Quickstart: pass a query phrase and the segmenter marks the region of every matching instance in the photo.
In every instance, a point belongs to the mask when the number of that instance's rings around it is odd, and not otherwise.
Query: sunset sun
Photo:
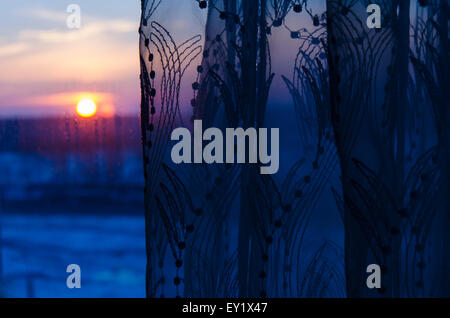
[[[96,113],[97,109],[97,107],[95,103],[92,99],[88,98],[83,98],[78,104],[76,108],[77,113],[82,117],[86,118],[91,117]]]

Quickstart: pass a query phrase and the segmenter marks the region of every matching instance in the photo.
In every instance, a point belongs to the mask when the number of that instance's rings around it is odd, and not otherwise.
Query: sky
[[[50,116],[55,115],[70,114],[74,112],[76,101],[87,94],[98,103],[99,113],[106,115],[117,113],[138,113],[139,97],[139,86],[138,29],[140,14],[140,0],[69,0],[19,0],[9,1],[1,0],[0,8],[0,117]],[[74,3],[81,7],[81,29],[68,29],[66,22],[68,17],[67,6]]]
[[[69,115],[75,115],[77,102],[86,97],[93,99],[98,107],[98,114],[107,116],[139,113],[140,90],[139,83],[139,42],[140,0],[1,0],[0,7],[0,118],[11,117],[39,117]],[[200,10],[195,0],[164,0],[152,18],[161,23],[170,31],[177,43],[181,43],[185,40],[197,34],[204,35],[207,10]],[[285,85],[281,78],[281,74],[291,77],[292,67],[298,48],[298,42],[290,38],[290,32],[283,28],[279,28],[271,34],[271,49],[274,59],[271,64],[277,74],[272,87],[286,90]],[[81,7],[81,29],[71,29],[67,28],[68,7],[72,3]],[[288,24],[295,29],[305,21],[310,24],[310,17],[303,21],[305,14],[298,15],[293,14]],[[185,81],[187,85],[186,92],[191,98],[192,92],[189,81],[195,79],[193,70]],[[323,12],[323,8],[314,8],[317,13]],[[280,95],[285,99],[289,97],[288,93]]]

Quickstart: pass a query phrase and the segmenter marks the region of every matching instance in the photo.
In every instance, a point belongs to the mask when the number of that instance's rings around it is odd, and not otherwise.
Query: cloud
[[[84,98],[89,98],[93,100],[96,104],[113,104],[114,98],[112,94],[105,92],[96,92],[80,91],[71,92],[59,93],[44,95],[38,95],[23,99],[25,104],[36,105],[40,105],[57,107],[64,106],[72,106],[76,104]]]
[[[67,18],[67,13],[63,11],[57,11],[45,9],[38,8],[30,11],[25,11],[25,15],[43,20],[53,22],[65,24],[65,22]]]
[[[48,82],[55,81],[82,81],[80,82],[107,80],[116,77],[128,76],[138,70],[138,62],[136,58],[138,38],[137,29],[138,22],[121,19],[108,20],[102,19],[95,19],[91,22],[87,21],[80,29],[72,30],[66,28],[56,29],[31,29],[19,31],[15,42],[0,41],[0,81],[13,82],[44,81]],[[42,16],[58,19],[57,12],[41,10],[33,12]],[[126,35],[125,41],[122,35]]]
[[[0,49],[0,58],[8,57],[10,56],[14,56],[23,52],[25,52],[30,49],[30,45],[28,43],[22,42],[15,42],[17,43],[5,44],[1,44]]]
[[[118,41],[108,41],[108,39],[94,38],[81,41],[77,41],[72,44],[58,45],[51,47],[41,47],[33,46],[33,52],[19,56],[13,56],[8,59],[0,59],[0,81],[15,82],[43,81],[47,82],[56,81],[66,81],[87,82],[109,80],[126,77],[138,72],[139,68],[136,46],[130,45],[125,45]]]
[[[92,37],[99,37],[106,34],[110,35],[137,32],[138,26],[138,21],[134,21],[122,19],[106,19],[104,17],[82,14],[82,25],[80,29],[69,29],[66,25],[66,21],[68,17],[68,13],[62,10],[52,10],[41,8],[34,8],[22,12],[23,15],[45,21],[55,23],[52,29],[27,29],[19,31],[17,38],[21,41],[38,41],[46,43],[64,43],[86,39]]]
[[[137,26],[136,22],[124,20],[114,20],[110,21],[103,21],[88,23],[79,29],[69,30],[70,29],[62,30],[24,30],[19,33],[19,39],[31,41],[39,41],[47,43],[64,43],[77,41],[93,37],[100,37],[107,34],[120,34],[133,32],[137,32]]]

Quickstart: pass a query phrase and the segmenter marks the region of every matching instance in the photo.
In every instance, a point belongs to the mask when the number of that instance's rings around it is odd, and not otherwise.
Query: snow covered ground
[[[145,261],[144,218],[139,216],[111,215],[105,213],[101,215],[49,214],[5,214],[1,216],[1,265],[0,295],[4,297],[145,297]],[[66,269],[69,264],[78,264],[81,268],[81,289],[68,289],[66,285]]]

